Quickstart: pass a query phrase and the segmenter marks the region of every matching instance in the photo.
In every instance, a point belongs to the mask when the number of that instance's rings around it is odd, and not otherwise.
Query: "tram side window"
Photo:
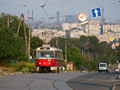
[[[38,51],[36,51],[36,58],[40,58],[41,56],[40,52]]]
[[[39,50],[38,54],[38,58],[42,57],[41,56],[41,52]]]
[[[55,53],[55,57],[61,59],[63,58],[62,53],[63,52],[60,52],[56,51]]]
[[[59,54],[60,54],[60,59],[63,59],[63,55],[61,51]]]
[[[58,52],[56,50],[55,54],[55,58],[58,58]]]

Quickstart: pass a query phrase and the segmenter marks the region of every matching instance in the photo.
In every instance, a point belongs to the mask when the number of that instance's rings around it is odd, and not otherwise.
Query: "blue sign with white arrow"
[[[96,17],[101,16],[101,12],[100,8],[95,8],[97,9],[92,9],[92,13],[93,17]]]

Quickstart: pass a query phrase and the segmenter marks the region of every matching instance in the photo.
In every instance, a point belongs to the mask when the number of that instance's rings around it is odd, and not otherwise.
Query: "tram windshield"
[[[36,55],[37,58],[54,58],[55,54],[54,56],[54,52],[50,51],[38,51]]]

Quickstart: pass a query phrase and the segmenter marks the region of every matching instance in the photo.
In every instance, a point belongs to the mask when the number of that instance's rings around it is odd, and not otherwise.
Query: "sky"
[[[92,9],[97,8],[103,8],[104,10],[104,16],[106,20],[110,22],[120,19],[120,0],[0,0],[0,13],[8,13],[20,17],[21,13],[23,13],[24,14],[26,19],[28,18],[28,9],[31,17],[32,11],[33,9],[34,14],[34,20],[36,21],[40,21],[44,19],[45,20],[49,20],[48,18],[52,17],[56,17],[56,12],[60,12],[61,20],[63,19],[63,15],[79,15],[79,13],[86,13],[88,18],[97,19],[101,18],[102,17],[94,18],[92,16]],[[43,5],[44,5],[45,4],[44,8],[39,7]]]

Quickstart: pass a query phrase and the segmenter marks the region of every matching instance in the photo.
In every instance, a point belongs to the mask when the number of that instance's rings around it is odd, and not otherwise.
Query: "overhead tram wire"
[[[11,6],[18,6],[31,7],[41,7],[43,5],[39,6],[41,5],[34,5],[22,4],[24,5],[16,4],[12,4],[2,3],[4,4],[0,4],[1,5],[5,6],[3,5]],[[43,3],[44,6],[48,5],[46,6],[51,5],[55,5],[60,3],[62,1],[57,2],[59,1],[48,3],[47,4],[48,0],[46,0],[44,4]]]
[[[54,17],[49,17],[48,13],[46,12],[45,7],[47,3],[48,0],[46,0],[44,4],[40,6],[43,10],[45,14],[48,18],[50,20],[56,18]]]
[[[43,10],[46,16],[49,18],[49,17],[44,7],[45,7],[48,0],[46,0],[44,4],[40,6]]]
[[[41,7],[43,10],[45,14],[49,20],[56,18],[57,17],[49,17],[48,13],[46,12],[45,8],[46,4],[47,6],[50,5],[55,5],[60,3],[62,1],[51,2],[53,3],[48,3],[47,4],[48,0],[46,0],[44,4],[40,6],[38,5],[29,5],[25,4],[21,5],[17,4],[3,4],[5,3],[1,4],[0,5],[1,5],[5,6],[3,5],[11,6],[16,6],[29,7]]]
[[[94,2],[95,3],[99,6],[103,8],[104,6],[104,8],[112,6],[117,4],[120,3],[120,1],[119,1],[105,5],[102,5],[99,1],[93,0]]]
[[[27,5],[23,4],[25,5],[13,4],[0,4],[1,5],[5,6],[3,5],[11,6],[24,6],[25,7],[29,5]]]

